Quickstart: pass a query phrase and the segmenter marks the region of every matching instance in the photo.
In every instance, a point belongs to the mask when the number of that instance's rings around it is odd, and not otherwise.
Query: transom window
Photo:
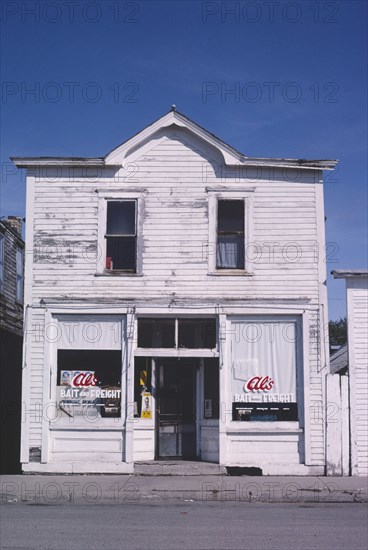
[[[217,207],[217,232],[216,255],[216,269],[239,269],[244,270],[245,266],[245,259],[244,254],[245,250],[244,215],[244,200],[218,200]]]
[[[151,318],[140,318],[138,321],[138,348],[163,348],[186,349],[216,349],[216,320],[207,318],[197,319],[193,319],[163,318],[159,319]]]
[[[107,204],[106,243],[106,270],[120,270],[135,273],[137,264],[136,258],[137,256],[137,232],[136,228],[137,224],[136,220],[137,216],[137,204],[136,200],[125,200],[121,201],[108,201]]]

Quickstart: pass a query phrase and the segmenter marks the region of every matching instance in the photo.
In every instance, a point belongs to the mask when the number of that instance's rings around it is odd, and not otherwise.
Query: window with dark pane
[[[201,349],[212,349],[216,348],[216,319],[178,319],[178,348]]]
[[[245,248],[244,237],[244,200],[218,200],[217,207],[217,236],[216,265],[217,269],[244,269],[245,265],[245,261],[244,252]]]
[[[175,319],[160,319],[140,318],[138,321],[138,347],[143,348],[175,348]]]
[[[113,270],[120,270],[132,272],[136,272],[137,237],[136,234],[136,201],[128,201],[108,201],[107,206],[106,249],[106,269]]]
[[[204,418],[208,418],[219,419],[219,362],[218,358],[205,358],[204,361]]]

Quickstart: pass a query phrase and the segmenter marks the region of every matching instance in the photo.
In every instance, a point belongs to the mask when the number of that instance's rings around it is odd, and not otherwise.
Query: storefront
[[[50,359],[50,390],[46,388],[40,465],[30,461],[25,467],[28,471],[117,472],[132,472],[135,462],[158,460],[197,460],[221,464],[225,466],[258,467],[266,474],[287,471],[307,473],[305,447],[306,443],[305,398],[306,355],[303,345],[305,327],[308,320],[307,314],[220,314],[208,311],[198,314],[163,312],[161,307],[156,313],[127,310],[122,314],[108,312],[89,314],[81,312],[69,313],[50,309],[45,327],[47,333],[46,358]]]

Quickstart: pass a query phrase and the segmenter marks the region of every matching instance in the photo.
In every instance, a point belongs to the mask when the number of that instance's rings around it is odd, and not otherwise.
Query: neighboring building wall
[[[230,330],[222,334],[221,350],[228,372],[221,371],[222,391],[230,392],[231,331],[230,316],[241,319],[257,314],[265,316],[294,315],[302,328],[302,346],[299,355],[303,393],[303,427],[284,437],[288,449],[279,472],[288,473],[288,461],[291,455],[322,474],[325,462],[324,408],[324,382],[329,354],[324,345],[323,325],[327,322],[325,279],[322,171],[312,169],[297,172],[280,168],[265,168],[261,176],[257,168],[248,168],[245,175],[241,167],[226,168],[218,151],[184,128],[165,128],[153,139],[136,149],[117,172],[110,168],[69,168],[47,169],[47,179],[42,169],[29,168],[27,180],[27,252],[27,271],[26,304],[28,308],[24,387],[24,399],[29,417],[23,433],[22,461],[26,464],[41,451],[49,436],[48,425],[42,414],[35,414],[49,401],[50,354],[54,353],[51,342],[46,338],[47,328],[69,304],[68,313],[93,313],[121,305],[119,313],[128,315],[136,323],[135,306],[144,311],[177,314],[195,313],[219,314]],[[139,199],[138,228],[139,273],[131,276],[118,276],[104,272],[104,260],[100,253],[104,237],[103,204],[107,197]],[[248,243],[256,243],[248,258],[248,275],[211,273],[216,236],[214,226],[216,197],[241,198],[248,202]],[[245,451],[249,448],[249,438],[236,426],[220,421],[220,462],[240,464]],[[269,463],[268,449],[273,449],[274,434],[261,434],[259,439],[268,442],[255,458]],[[210,459],[219,455],[212,445],[204,438],[205,453]],[[127,347],[133,353],[137,342],[128,335]],[[135,431],[134,438],[138,445],[146,437]],[[232,408],[229,394],[223,394],[227,409]],[[128,359],[127,385],[134,364]],[[42,462],[49,461],[45,450]]]
[[[21,261],[24,248],[24,243],[21,237],[21,218],[12,217],[6,220],[0,220],[0,350],[0,383],[1,401],[0,458],[1,462],[0,469],[1,473],[18,473],[20,469],[20,438],[21,416],[21,384],[22,362],[23,328],[23,266]]]
[[[336,399],[344,419],[348,410],[350,429],[350,441],[347,451],[344,443],[338,447],[335,435],[335,427],[327,420],[328,439],[335,448],[335,456],[342,456],[342,463],[346,463],[347,456],[351,475],[368,476],[368,270],[336,270],[331,272],[335,279],[346,279],[348,336],[348,357],[346,362],[349,384],[348,395],[345,390],[336,394],[340,394],[340,400]],[[336,374],[331,377],[329,384],[332,389],[331,382],[335,387],[339,377],[341,381],[346,377]],[[333,466],[331,474],[335,469],[339,475],[339,466],[331,454]],[[341,473],[345,474],[346,465]],[[342,362],[341,367],[346,366]]]
[[[351,425],[351,475],[368,475],[368,335],[368,275],[358,278],[350,277],[346,279],[347,289],[348,342],[349,356],[350,390]]]
[[[328,374],[326,378],[326,448],[326,475],[339,476],[345,476],[350,475],[350,432],[349,427],[350,423],[349,394],[349,376],[337,373],[332,374]]]
[[[7,220],[0,220],[0,236],[3,255],[2,261],[3,271],[3,280],[0,279],[0,328],[18,336],[22,337],[23,333],[23,281],[21,281],[21,291],[17,290],[17,250],[23,254],[24,248],[24,243],[22,239],[21,234],[16,232]],[[18,266],[18,281],[19,279],[19,264]]]

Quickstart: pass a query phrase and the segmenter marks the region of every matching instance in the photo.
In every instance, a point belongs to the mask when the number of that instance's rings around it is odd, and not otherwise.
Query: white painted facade
[[[341,405],[345,408],[349,405],[350,435],[350,467],[351,475],[368,476],[368,270],[336,270],[332,272],[335,278],[344,278],[346,282],[348,334],[348,365],[349,387],[349,398]]]
[[[323,328],[327,322],[323,189],[323,170],[333,169],[335,161],[247,158],[174,110],[101,159],[57,158],[13,158],[16,166],[27,169],[27,206],[24,369],[23,374],[23,422],[21,460],[25,472],[133,472],[135,462],[157,459],[157,438],[156,391],[166,364],[194,365],[195,454],[198,459],[228,466],[257,467],[265,474],[324,474],[325,462],[324,386],[329,358]],[[258,417],[251,421],[234,420],[234,384],[242,385],[250,377],[268,367],[260,345],[249,360],[237,362],[241,372],[235,382],[235,354],[247,353],[247,347],[238,347],[234,330],[247,331],[250,325],[277,330],[292,327],[295,344],[285,346],[288,339],[268,338],[266,347],[274,356],[273,363],[281,388],[283,373],[279,357],[289,357],[294,397],[277,394],[273,397],[284,403],[297,402],[298,416],[292,420]],[[61,376],[58,361],[74,349],[96,353],[106,350],[121,362],[121,415],[111,418],[59,415],[57,402]],[[133,274],[106,269],[106,243],[107,203],[129,201],[136,205],[136,268]],[[244,203],[244,235],[245,259],[243,269],[217,269],[216,257],[217,205],[220,200]],[[141,319],[175,319],[175,347],[139,347],[137,328]],[[177,340],[181,321],[207,319],[216,321],[216,341],[213,347],[180,347]],[[149,419],[136,414],[135,369],[144,356],[151,376],[152,415]],[[214,413],[216,399],[205,399],[210,372],[219,377],[218,415]],[[73,327],[74,337],[66,343],[63,331]],[[208,371],[209,358],[218,360],[218,368]],[[85,332],[98,325],[98,338]],[[266,391],[259,391],[261,401]],[[245,419],[243,409],[238,416]]]

